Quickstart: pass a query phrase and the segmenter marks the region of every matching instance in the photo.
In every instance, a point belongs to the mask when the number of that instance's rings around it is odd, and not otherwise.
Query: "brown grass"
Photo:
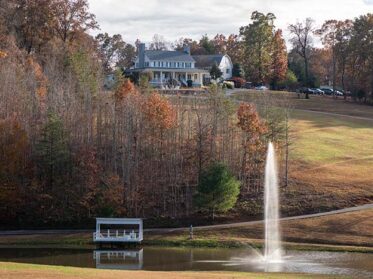
[[[48,266],[0,262],[0,278],[7,279],[14,279],[18,278],[29,279],[37,279],[41,278],[46,279],[69,279],[86,278],[109,279],[119,278],[142,279],[148,278],[157,279],[188,279],[192,278],[213,279],[231,279],[235,278],[270,279],[285,278],[283,279],[308,278],[341,278],[341,277],[318,275],[292,274],[278,273],[269,274],[234,272],[164,272],[142,271],[130,271],[108,270],[100,270],[88,268],[63,267],[59,266]]]
[[[284,100],[291,104],[292,108],[300,110],[307,110],[323,112],[353,116],[360,117],[364,117],[373,119],[373,110],[372,106],[370,106],[354,102],[350,100],[345,101],[343,98],[339,97],[336,99],[332,97],[328,96],[323,96],[311,95],[310,99],[306,100],[302,95],[300,100],[297,94],[292,92],[273,91],[269,91],[265,93],[271,95],[275,99]],[[240,90],[235,93],[233,93],[233,97],[240,100],[258,103],[263,100],[263,92],[259,92],[254,90]]]

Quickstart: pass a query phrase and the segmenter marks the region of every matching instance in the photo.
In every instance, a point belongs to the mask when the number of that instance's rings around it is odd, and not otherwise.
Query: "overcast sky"
[[[126,42],[132,43],[138,38],[144,42],[150,42],[154,34],[163,35],[167,40],[172,42],[181,37],[187,37],[195,39],[199,39],[201,35],[206,34],[212,37],[218,33],[226,34],[238,33],[239,27],[249,23],[251,13],[256,10],[264,13],[273,12],[277,18],[274,24],[285,31],[285,36],[288,36],[286,29],[289,24],[294,23],[298,20],[302,20],[308,17],[315,19],[317,25],[321,25],[326,19],[340,19],[353,18],[360,15],[373,12],[373,0],[89,0],[90,9],[96,16],[102,32],[107,32],[112,35],[117,33],[121,34]]]

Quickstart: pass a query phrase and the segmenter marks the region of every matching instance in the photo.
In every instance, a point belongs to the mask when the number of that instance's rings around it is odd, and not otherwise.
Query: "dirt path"
[[[373,204],[367,204],[360,206],[347,208],[326,212],[310,214],[288,217],[281,218],[281,221],[292,220],[306,219],[325,216],[345,213],[363,210],[369,209],[373,209]],[[199,226],[192,228],[195,230],[202,230],[221,229],[237,227],[243,227],[249,225],[259,224],[263,223],[263,220],[259,220],[255,221],[241,222],[226,224],[213,225],[205,226]],[[153,232],[173,232],[177,231],[186,230],[190,228],[180,228],[158,229],[149,229],[144,231]]]

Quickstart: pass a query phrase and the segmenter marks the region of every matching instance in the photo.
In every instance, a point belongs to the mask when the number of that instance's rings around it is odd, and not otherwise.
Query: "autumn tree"
[[[226,44],[226,54],[229,55],[229,56],[234,64],[238,63],[241,64],[243,53],[242,43],[239,39],[239,35],[234,34],[230,34],[227,39]]]
[[[23,195],[26,191],[25,183],[25,179],[27,176],[27,156],[29,152],[29,140],[26,131],[21,126],[19,122],[13,118],[8,119],[1,119],[0,122],[0,200],[0,217],[6,222],[12,223],[17,217],[22,207]]]
[[[363,99],[365,99],[365,103],[369,98],[372,103],[373,97],[373,35],[371,30],[373,29],[373,14],[367,14],[359,17],[354,20],[351,35],[350,45],[351,49],[351,62],[350,66],[351,70],[351,88],[355,97],[358,92],[365,92]]]
[[[277,89],[279,82],[285,80],[288,66],[288,60],[285,40],[283,38],[281,29],[280,29],[275,32],[275,34],[273,38],[273,51],[272,55],[271,76],[271,83],[274,88]]]
[[[145,103],[144,110],[145,115],[146,119],[150,122],[153,127],[162,130],[168,129],[172,128],[175,124],[176,119],[175,118],[175,113],[169,101],[164,97],[156,93],[152,93],[147,99]]]
[[[335,48],[338,68],[340,75],[340,83],[344,92],[346,89],[346,77],[347,65],[350,58],[351,53],[350,43],[352,32],[352,27],[353,25],[352,20],[344,20],[346,21],[340,22],[337,34],[337,44]],[[344,97],[347,98],[347,94],[345,94]]]
[[[124,48],[119,51],[118,61],[116,62],[116,66],[120,68],[125,69],[129,68],[132,66],[133,66],[136,55],[136,48],[132,45],[128,43],[127,43]]]
[[[125,46],[125,42],[123,40],[121,35],[120,34],[116,34],[110,37],[108,33],[101,33],[96,36],[96,40],[98,43],[100,56],[101,56],[103,66],[106,72],[110,72],[111,71],[113,66],[119,61],[119,56],[120,54],[123,50]]]
[[[237,126],[244,132],[242,141],[243,155],[241,169],[241,173],[243,184],[246,188],[246,191],[258,191],[261,184],[261,178],[258,171],[262,166],[264,162],[265,136],[267,129],[266,125],[262,121],[259,116],[254,105],[252,104],[246,104],[242,103],[239,107],[237,113],[238,122]]]
[[[268,82],[270,77],[271,72],[270,70],[272,63],[272,59],[271,59],[275,17],[273,13],[264,14],[256,11],[251,14],[252,23],[246,26],[240,27],[240,32],[243,42],[243,52],[244,58],[242,62],[243,64],[246,76],[251,81],[260,84]]]
[[[235,204],[237,200],[240,190],[240,182],[233,176],[225,165],[220,163],[215,163],[210,166],[203,172],[201,176],[198,184],[197,193],[195,199],[195,203],[198,208],[202,210],[206,210],[211,214],[213,221],[215,217],[215,214],[219,212],[225,212],[232,208]]]
[[[192,55],[197,55],[204,54],[204,50],[201,47],[197,41],[190,38],[180,38],[173,44],[173,48],[177,51],[182,51],[184,50],[184,46],[189,46]]]
[[[3,12],[2,16],[4,21],[8,28],[8,32],[15,34],[16,39],[19,47],[24,49],[29,53],[36,50],[39,51],[41,46],[43,45],[53,37],[53,28],[55,25],[52,12],[52,0],[13,0],[11,1],[2,1],[1,5],[2,5]]]
[[[214,47],[214,53],[217,54],[226,54],[227,52],[227,38],[222,34],[218,34],[213,38],[212,43]]]
[[[53,0],[52,8],[53,14],[54,19],[56,22],[54,26],[54,30],[60,39],[64,42],[70,42],[75,39],[78,34],[99,28],[95,19],[95,15],[89,12],[88,8],[88,4],[87,0]]]

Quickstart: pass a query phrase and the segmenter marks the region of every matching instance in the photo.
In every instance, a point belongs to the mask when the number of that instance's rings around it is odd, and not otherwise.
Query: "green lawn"
[[[293,147],[291,155],[294,159],[304,161],[311,164],[326,164],[342,162],[348,160],[373,160],[373,121],[356,119],[340,116],[333,116],[304,111],[294,110],[291,114],[291,127],[294,133]]]

